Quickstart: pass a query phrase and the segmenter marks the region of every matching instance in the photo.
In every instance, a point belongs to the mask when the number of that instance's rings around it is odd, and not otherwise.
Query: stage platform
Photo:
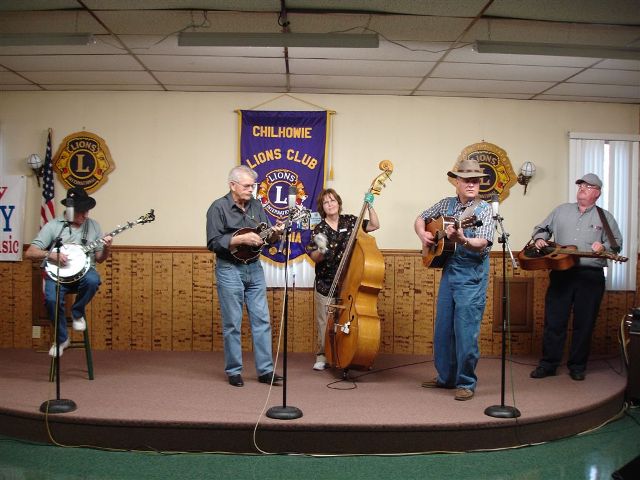
[[[44,401],[56,398],[55,383],[48,382],[49,355],[28,350],[0,349],[0,434],[40,442],[139,450],[227,452],[246,453],[379,454],[474,450],[509,447],[553,440],[593,428],[615,416],[623,407],[626,380],[619,358],[592,358],[585,382],[572,381],[563,367],[556,376],[537,380],[528,377],[537,359],[517,357],[506,365],[506,405],[518,407],[520,418],[494,418],[483,413],[487,407],[501,404],[501,363],[499,358],[481,358],[477,370],[479,381],[475,396],[471,401],[454,401],[454,390],[421,388],[419,383],[434,376],[434,367],[429,357],[412,355],[379,355],[371,371],[350,370],[345,381],[340,370],[312,371],[313,354],[288,353],[288,379],[285,400],[282,388],[258,383],[251,354],[245,354],[244,388],[230,387],[224,374],[222,352],[166,352],[94,351],[95,380],[88,380],[83,350],[66,350],[61,359],[61,397],[73,400],[79,406],[75,412],[46,416],[38,410]],[[286,405],[298,407],[304,416],[294,420],[271,419],[263,415],[267,408]]]

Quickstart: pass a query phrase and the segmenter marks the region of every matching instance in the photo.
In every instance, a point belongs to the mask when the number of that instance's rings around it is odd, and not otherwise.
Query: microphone
[[[74,201],[73,197],[69,196],[67,196],[65,202],[65,220],[71,224],[74,220]]]
[[[497,219],[499,215],[499,197],[498,195],[494,193],[491,197],[491,206],[493,214],[493,219]]]
[[[294,185],[290,185],[288,195],[288,202],[289,214],[292,215],[295,207],[296,206],[297,190],[295,186]]]

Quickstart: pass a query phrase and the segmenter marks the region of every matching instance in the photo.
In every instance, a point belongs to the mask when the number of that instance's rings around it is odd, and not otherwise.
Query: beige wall
[[[555,205],[566,200],[568,144],[568,131],[628,134],[639,134],[640,106],[635,105],[450,98],[329,95],[295,95],[300,99],[335,111],[333,149],[336,180],[329,183],[343,196],[345,211],[356,213],[382,159],[389,159],[396,165],[391,181],[375,203],[383,226],[376,235],[380,249],[418,249],[412,225],[416,215],[425,207],[454,191],[445,174],[465,146],[484,140],[505,149],[516,172],[524,161],[533,161],[538,169],[525,197],[521,185],[516,185],[500,207],[513,249],[519,250],[528,239],[532,227]],[[237,159],[237,109],[249,109],[278,96],[274,94],[251,93],[81,92],[0,92],[0,131],[2,158],[0,174],[29,174],[25,158],[32,153],[44,154],[47,127],[53,129],[54,153],[64,136],[85,129],[106,139],[116,167],[106,184],[93,195],[99,203],[92,213],[107,231],[154,208],[158,221],[126,232],[116,242],[122,245],[199,246],[204,244],[205,213],[212,200],[227,192],[226,175]],[[40,192],[34,180],[29,179],[27,209],[33,216],[26,221],[25,239],[28,243],[37,230]],[[313,108],[293,98],[281,97],[260,108],[278,110],[301,110]],[[57,183],[57,198],[63,198],[63,188]]]

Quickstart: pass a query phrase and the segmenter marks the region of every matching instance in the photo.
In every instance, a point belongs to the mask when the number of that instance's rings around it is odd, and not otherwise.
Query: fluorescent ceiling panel
[[[378,48],[379,42],[377,34],[327,34],[305,33],[253,33],[231,32],[180,32],[178,39],[178,46],[243,46],[266,47],[313,47],[336,48]]]
[[[89,33],[14,33],[12,34],[0,34],[0,46],[24,46],[47,45],[88,45],[95,42],[93,35]]]
[[[484,41],[475,41],[474,50],[479,53],[487,53],[552,56],[581,57],[611,59],[640,60],[640,48],[587,45],[539,43]]]

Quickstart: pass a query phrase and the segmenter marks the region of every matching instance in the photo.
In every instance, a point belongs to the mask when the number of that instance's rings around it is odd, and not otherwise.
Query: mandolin
[[[628,258],[608,252],[597,253],[592,251],[578,251],[577,247],[572,245],[564,246],[556,244],[552,242],[548,242],[548,246],[538,249],[533,242],[529,244],[518,254],[518,260],[520,265],[523,270],[537,270],[541,269],[562,270],[566,270],[574,266],[577,262],[579,257],[598,258],[603,258],[619,262],[626,262]]]
[[[259,224],[257,228],[243,228],[234,232],[233,236],[244,234],[253,231],[259,235],[263,242],[262,244],[256,247],[244,244],[238,245],[230,252],[234,258],[241,262],[246,264],[256,259],[260,255],[267,238],[273,234],[274,226],[268,227],[264,222]],[[300,221],[307,220],[310,216],[310,210],[299,207],[295,207],[296,209],[284,222],[286,229],[293,223]]]
[[[475,215],[466,218],[460,221],[448,216],[441,216],[434,218],[428,219],[425,224],[425,230],[433,234],[435,243],[431,247],[423,246],[422,254],[424,267],[442,268],[447,259],[455,252],[456,247],[456,243],[448,239],[446,235],[446,230],[447,226],[452,225],[457,229],[481,226],[482,222]]]

